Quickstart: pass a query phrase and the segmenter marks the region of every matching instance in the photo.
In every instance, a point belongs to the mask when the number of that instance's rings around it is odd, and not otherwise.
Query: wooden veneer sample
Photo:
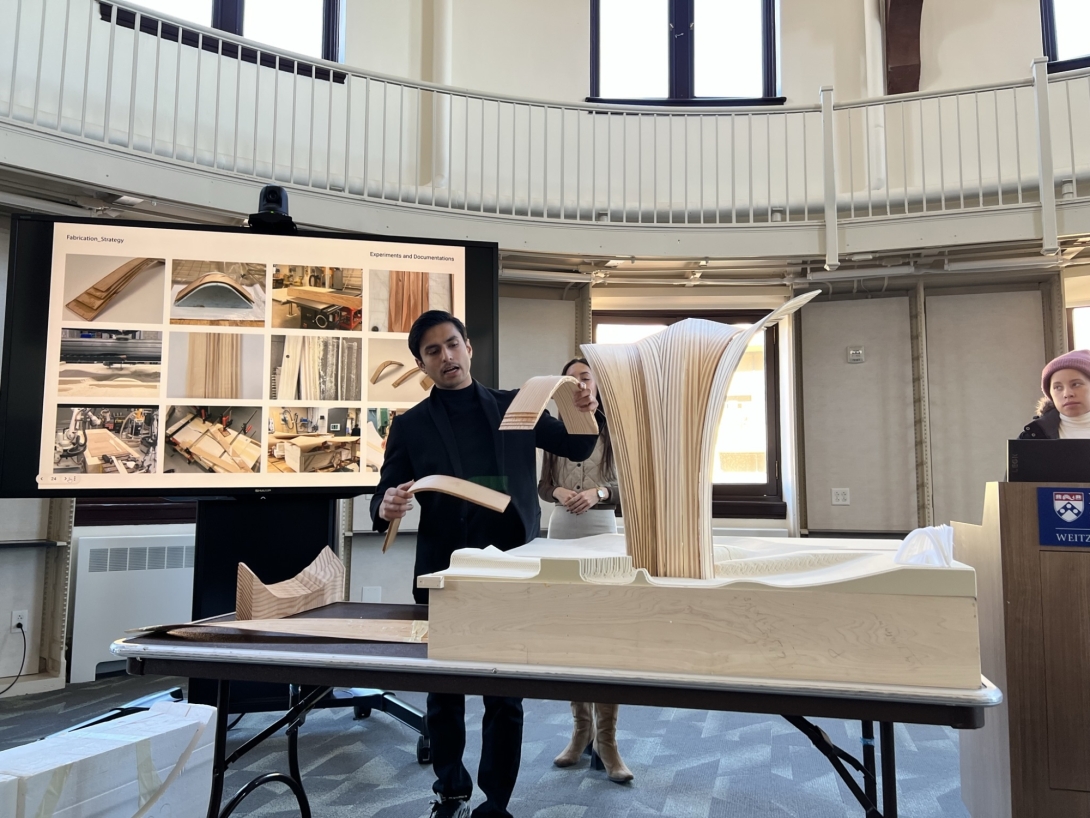
[[[561,420],[570,434],[596,435],[600,432],[593,412],[580,412],[575,406],[574,400],[582,388],[581,383],[571,376],[550,376],[532,377],[522,386],[503,417],[499,429],[504,431],[523,430],[533,430],[550,400],[556,400]]]
[[[510,496],[463,479],[447,475],[433,475],[417,479],[407,491],[413,495],[421,491],[436,491],[454,496],[501,513],[505,510],[510,501]],[[400,524],[400,518],[390,521],[383,544],[382,553],[386,551],[395,538]]]
[[[66,307],[87,321],[93,321],[106,305],[132,281],[139,273],[160,262],[162,259],[146,258],[135,258],[123,264],[66,304]]]
[[[267,585],[261,582],[251,569],[243,562],[238,564],[236,594],[236,617],[240,620],[257,620],[281,618],[317,608],[344,599],[344,565],[327,545],[312,562],[294,577],[278,583]]]
[[[169,633],[206,639],[210,633],[236,631],[304,637],[319,637],[349,640],[412,643],[428,642],[428,621],[416,620],[313,618],[298,619],[262,619],[235,621],[196,622],[132,629],[125,632],[143,635]]]

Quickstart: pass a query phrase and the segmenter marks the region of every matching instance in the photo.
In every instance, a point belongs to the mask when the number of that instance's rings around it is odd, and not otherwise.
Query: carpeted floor
[[[617,742],[636,779],[630,785],[616,785],[584,764],[562,771],[550,763],[570,736],[571,712],[564,702],[527,701],[521,772],[510,809],[517,818],[637,818],[644,816],[697,818],[862,818],[863,811],[826,761],[803,736],[778,717],[662,708],[622,707]],[[429,813],[431,769],[416,762],[416,734],[382,712],[356,722],[350,709],[314,711],[300,732],[302,776],[316,818],[422,818]],[[183,680],[117,676],[37,696],[0,700],[0,750],[33,741],[145,695],[181,684]],[[957,732],[941,727],[897,725],[900,813],[905,818],[969,818],[960,800]],[[227,774],[227,797],[257,774],[287,770],[286,740],[281,734],[263,744]],[[260,788],[242,804],[236,815],[298,816],[293,799],[279,786]],[[466,766],[474,773],[480,746],[480,699],[468,700]],[[859,752],[859,723],[819,720],[834,742],[855,755]],[[275,714],[247,714],[230,733],[231,750],[275,719]],[[422,709],[424,695],[409,693],[401,697]]]

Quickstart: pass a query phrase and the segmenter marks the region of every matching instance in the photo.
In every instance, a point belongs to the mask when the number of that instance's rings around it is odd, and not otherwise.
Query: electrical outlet
[[[850,489],[846,488],[832,488],[832,505],[850,505]]]
[[[23,630],[26,631],[28,627],[28,610],[13,610],[11,613],[11,618],[10,631],[15,634],[19,630],[18,625],[22,625]]]
[[[361,602],[370,603],[380,603],[382,595],[382,586],[364,586],[361,590]]]

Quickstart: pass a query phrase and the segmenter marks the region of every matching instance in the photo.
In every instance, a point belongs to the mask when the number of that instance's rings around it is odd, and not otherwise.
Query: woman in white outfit
[[[549,523],[548,538],[572,539],[617,532],[615,513],[619,495],[611,445],[605,416],[599,408],[596,416],[600,430],[599,439],[591,456],[585,461],[575,462],[547,453],[543,457],[539,494],[543,500],[555,503]],[[634,776],[621,759],[616,743],[618,705],[571,702],[574,724],[572,737],[568,745],[553,761],[557,767],[569,767],[575,764],[590,744],[604,766],[611,781],[622,783],[632,780]],[[597,395],[597,386],[590,368],[585,359],[577,358],[565,364],[561,374],[573,376]]]

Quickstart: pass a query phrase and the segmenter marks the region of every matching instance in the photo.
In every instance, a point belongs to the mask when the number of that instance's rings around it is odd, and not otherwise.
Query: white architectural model
[[[595,373],[612,436],[624,515],[624,533],[570,540],[539,539],[506,553],[493,548],[456,550],[447,570],[419,577],[418,586],[430,589],[429,658],[615,670],[620,677],[642,674],[689,675],[813,683],[825,686],[891,685],[976,690],[981,684],[975,571],[960,563],[897,553],[898,542],[769,538],[712,538],[711,526],[712,458],[716,433],[730,381],[752,336],[813,298],[808,294],[791,301],[745,331],[708,321],[685,320],[634,345],[585,345],[583,349]]]
[[[967,566],[902,565],[894,561],[896,542],[723,538],[713,546],[713,576],[706,579],[657,578],[633,566],[621,534],[564,541],[540,539],[506,553],[493,548],[456,550],[448,570],[420,577],[417,584],[430,589],[429,657],[435,659],[611,669],[622,671],[838,683],[902,685],[973,689],[981,686],[975,572]]]

